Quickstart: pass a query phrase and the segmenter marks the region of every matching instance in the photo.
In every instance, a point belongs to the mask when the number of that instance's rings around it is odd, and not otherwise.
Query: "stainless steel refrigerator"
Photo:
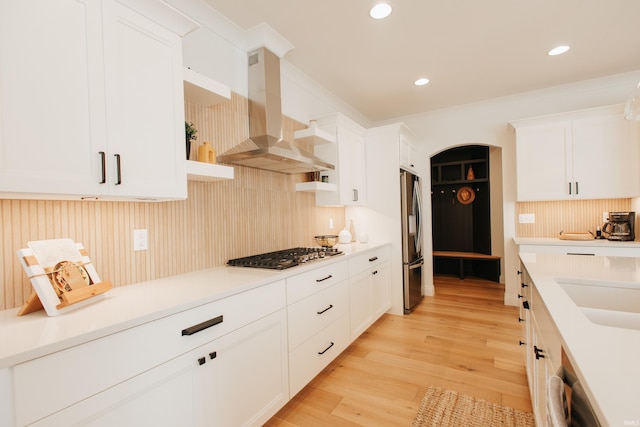
[[[421,195],[420,181],[419,177],[405,170],[400,170],[401,199],[402,231],[402,252],[404,299],[404,313],[408,314],[423,297],[422,288],[422,268],[424,263],[421,244],[422,240]]]

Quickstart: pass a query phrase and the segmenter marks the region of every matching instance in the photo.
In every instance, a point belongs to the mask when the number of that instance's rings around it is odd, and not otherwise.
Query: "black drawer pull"
[[[369,262],[372,262],[378,260],[378,257],[376,256],[369,258]]]
[[[332,308],[333,308],[333,306],[331,303],[327,308],[321,311],[318,311],[317,313],[318,315],[322,314],[326,312]]]
[[[182,336],[188,335],[192,335],[208,328],[214,326],[223,322],[223,315],[221,315],[201,323],[182,330]]]
[[[526,345],[526,343],[520,340],[519,343],[520,346],[525,345]]]
[[[519,317],[518,320],[519,322],[523,322],[526,320]]]
[[[521,287],[523,288],[528,287],[528,284],[524,283],[521,283]]]
[[[217,356],[217,352],[214,351],[214,352],[209,353],[210,360],[211,359],[215,359]]]
[[[524,297],[520,294],[518,294],[518,298],[522,298]]]
[[[321,279],[316,279],[316,283],[317,281],[318,283],[329,279],[332,278],[332,275],[329,275]]]
[[[331,342],[329,346],[324,350],[322,352],[318,352],[319,355],[322,355],[327,352],[330,348],[334,346],[334,342]]]
[[[574,253],[568,252],[565,254],[570,255],[574,255],[591,256],[595,256],[595,253]]]
[[[202,365],[206,363],[206,358],[204,357],[200,357],[202,358],[198,358],[198,361],[199,365]]]

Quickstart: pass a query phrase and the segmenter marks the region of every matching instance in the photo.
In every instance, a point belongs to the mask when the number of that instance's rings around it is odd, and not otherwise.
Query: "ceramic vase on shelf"
[[[204,142],[198,149],[197,160],[201,162],[210,163],[216,163],[216,157],[215,150],[209,142]]]
[[[475,179],[475,175],[472,167],[470,164],[467,174],[467,180],[473,180]]]
[[[356,240],[356,234],[353,220],[350,220],[350,223],[349,232],[351,236],[351,242],[355,242]]]
[[[339,234],[339,243],[344,244],[346,244],[351,243],[352,239],[351,233],[345,227]]]

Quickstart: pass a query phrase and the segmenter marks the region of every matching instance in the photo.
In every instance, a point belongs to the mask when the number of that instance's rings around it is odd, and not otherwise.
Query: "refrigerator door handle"
[[[417,254],[421,253],[422,226],[421,216],[422,212],[420,183],[417,178],[414,183],[413,191],[413,195],[412,206],[414,212],[417,228],[414,238],[415,246]]]
[[[423,265],[424,263],[424,259],[421,257],[407,264],[409,267],[409,269],[413,269]]]

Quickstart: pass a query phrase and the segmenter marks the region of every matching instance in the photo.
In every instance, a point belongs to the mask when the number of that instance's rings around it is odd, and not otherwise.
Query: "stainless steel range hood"
[[[249,70],[248,74],[249,122],[249,138],[219,156],[218,161],[223,163],[238,164],[250,167],[290,174],[312,172],[321,170],[334,169],[334,166],[320,159],[290,142],[284,141],[282,137],[282,121],[280,79],[280,60],[278,56],[265,48],[261,48],[249,54],[248,58]]]

